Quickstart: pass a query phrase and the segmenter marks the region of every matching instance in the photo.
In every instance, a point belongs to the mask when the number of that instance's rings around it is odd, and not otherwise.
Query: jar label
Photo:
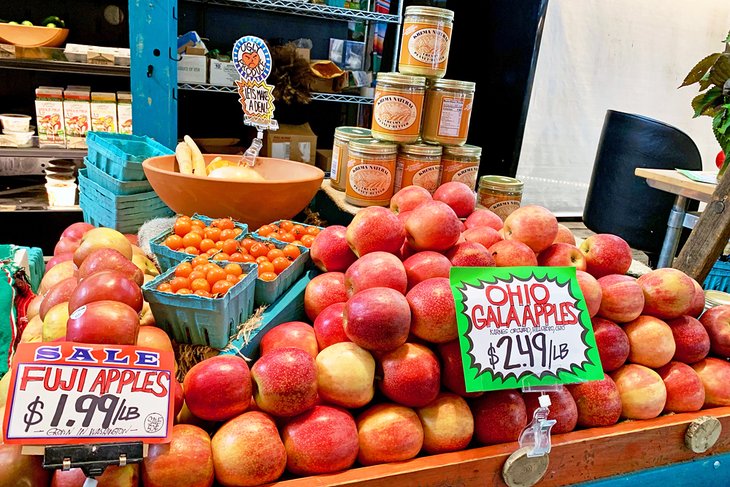
[[[330,179],[339,182],[340,178],[339,173],[339,161],[341,149],[336,143],[333,147],[331,163],[330,172]]]
[[[381,127],[386,130],[393,131],[403,131],[414,125],[418,117],[418,108],[415,103],[406,97],[395,95],[386,95],[378,98],[375,102],[373,116],[375,122]]]
[[[438,69],[445,69],[447,63],[450,43],[451,27],[444,22],[416,22],[405,20],[404,26],[399,63],[404,65],[426,67]]]
[[[462,162],[444,159],[442,159],[443,167],[444,165],[441,184],[448,182],[455,181],[462,182],[474,190],[476,186],[479,165],[478,163]]]
[[[356,194],[368,198],[376,198],[387,194],[393,187],[393,182],[392,171],[387,167],[375,164],[359,164],[351,159],[349,162],[351,166],[348,172],[349,186]]]
[[[519,209],[521,204],[519,200],[504,200],[495,203],[488,207],[487,208],[499,216],[503,220],[513,212],[518,209]]]
[[[462,118],[462,113],[464,108],[463,99],[461,98],[448,97],[444,96],[442,99],[438,130],[438,135],[448,137],[458,137],[460,134],[460,130]]]

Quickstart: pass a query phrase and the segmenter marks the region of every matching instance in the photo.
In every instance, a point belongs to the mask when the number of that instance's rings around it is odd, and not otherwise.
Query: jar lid
[[[514,191],[518,191],[522,189],[524,184],[522,181],[514,178],[496,175],[488,175],[480,177],[479,181],[479,188]]]
[[[711,307],[730,304],[730,294],[721,291],[713,290],[707,290],[704,292],[705,296],[705,302],[707,307]]]
[[[386,73],[382,72],[376,74],[376,80],[379,82],[407,85],[419,87],[426,87],[426,78],[421,76],[413,76],[396,73]]]
[[[442,147],[439,145],[431,145],[420,143],[416,143],[412,144],[404,144],[400,145],[400,152],[407,154],[429,156],[441,156],[442,152]]]
[[[383,154],[395,154],[397,151],[397,145],[393,143],[385,142],[375,139],[369,138],[371,139],[358,139],[352,140],[348,143],[350,150],[358,151],[363,153],[376,155]]]
[[[454,16],[454,12],[451,10],[441,8],[424,6],[410,6],[405,8],[405,15],[419,15],[439,17],[445,20],[453,21]]]
[[[475,91],[475,87],[476,83],[469,81],[464,81],[445,79],[437,79],[432,81],[430,87],[435,88],[439,88],[460,90],[467,91],[472,93]]]
[[[481,157],[482,149],[481,147],[470,145],[464,145],[460,146],[448,146],[444,147],[444,153],[445,155],[473,157]]]
[[[346,141],[355,139],[372,138],[370,129],[353,126],[342,126],[335,129],[335,137],[342,139]]]

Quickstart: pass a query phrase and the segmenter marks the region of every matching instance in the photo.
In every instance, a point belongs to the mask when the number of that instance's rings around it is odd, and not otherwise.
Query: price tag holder
[[[574,267],[511,267],[495,268],[453,267],[450,276],[455,303],[466,390],[472,392],[553,385],[603,379],[603,372],[586,304],[577,281]]]
[[[38,445],[58,445],[141,441],[145,443],[169,443],[174,417],[171,389],[172,371],[174,367],[174,353],[131,346],[97,345],[64,342],[56,344],[42,343],[28,343],[19,345],[13,361],[11,382],[4,419],[3,440],[9,444]]]

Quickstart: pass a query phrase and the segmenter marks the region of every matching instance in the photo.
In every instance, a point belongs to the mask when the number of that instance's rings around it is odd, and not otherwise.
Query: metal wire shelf
[[[368,96],[352,95],[336,93],[312,93],[312,101],[325,101],[345,103],[366,104],[373,104],[373,98]],[[206,84],[191,84],[186,83],[178,85],[178,89],[190,91],[198,91],[218,93],[233,93],[237,94],[237,90],[235,87],[210,85]]]

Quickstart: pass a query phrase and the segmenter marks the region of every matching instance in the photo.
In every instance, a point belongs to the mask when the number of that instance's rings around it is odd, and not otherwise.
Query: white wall
[[[524,202],[540,204],[558,213],[582,213],[598,142],[606,110],[611,109],[640,114],[666,122],[686,132],[699,147],[705,169],[712,169],[719,147],[711,131],[711,118],[692,119],[691,99],[697,94],[697,87],[677,88],[691,68],[706,55],[723,49],[722,41],[730,29],[730,0],[550,0],[539,54],[517,176],[525,181]]]

